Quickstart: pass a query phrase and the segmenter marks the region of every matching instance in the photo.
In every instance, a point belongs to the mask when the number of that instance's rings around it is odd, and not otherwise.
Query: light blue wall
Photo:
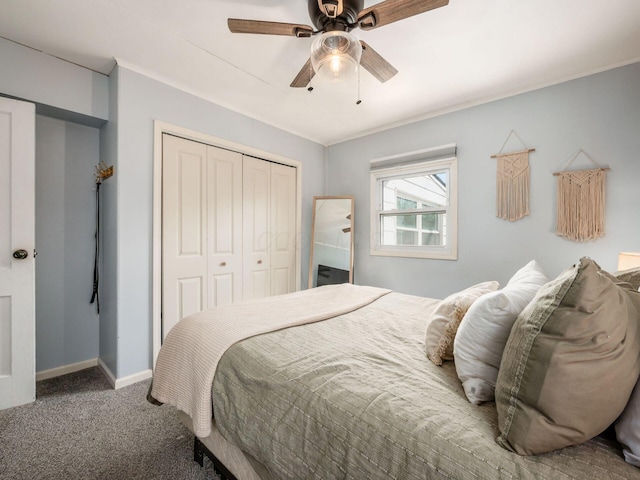
[[[117,209],[116,227],[110,230],[104,243],[115,243],[116,258],[104,259],[116,263],[104,271],[105,289],[117,289],[117,312],[101,319],[109,324],[101,328],[101,332],[109,330],[107,334],[118,338],[101,339],[101,357],[103,344],[111,353],[113,342],[117,341],[117,367],[111,371],[119,378],[134,374],[151,367],[152,345],[152,224],[153,190],[153,132],[154,120],[159,120],[302,162],[303,181],[302,188],[302,285],[306,287],[312,196],[323,194],[325,151],[324,147],[221,107],[119,66],[113,76],[117,84],[117,110],[111,114],[110,123],[115,122],[116,133],[110,132],[103,149],[110,151],[111,158],[117,158],[116,183],[117,192],[110,200],[107,208]],[[113,321],[117,321],[117,332],[113,331]]]
[[[50,118],[40,117],[39,124],[43,134],[39,141],[52,147],[56,153],[58,164],[66,163],[72,152],[86,148],[85,139],[77,134],[76,123],[99,128],[99,156],[91,155],[89,172],[99,160],[115,167],[115,175],[101,186],[102,216],[101,309],[97,334],[76,350],[69,342],[69,332],[80,325],[73,319],[61,326],[61,318],[71,312],[79,318],[83,315],[74,311],[89,305],[83,287],[69,291],[66,282],[84,277],[83,267],[66,258],[74,244],[67,242],[57,221],[78,215],[78,209],[93,213],[94,198],[83,200],[66,191],[70,179],[50,164],[43,164],[53,176],[48,181],[43,178],[44,170],[40,172],[39,195],[52,201],[40,203],[40,223],[55,234],[39,241],[43,248],[42,267],[46,273],[40,273],[38,289],[41,295],[38,312],[47,312],[48,323],[39,322],[38,370],[46,369],[95,357],[97,344],[99,358],[117,379],[151,368],[151,323],[152,189],[153,121],[157,119],[303,162],[302,251],[302,286],[306,288],[312,196],[325,194],[324,184],[326,160],[324,147],[225,109],[126,69],[116,67],[109,78],[0,38],[0,58],[12,68],[0,69],[0,94],[36,103],[37,112]],[[96,328],[92,313],[91,319],[80,327]],[[78,248],[94,248],[92,238]],[[60,273],[55,281],[49,281],[53,271]],[[75,123],[54,123],[53,118]],[[46,345],[47,336],[52,342]]]
[[[0,58],[3,66],[0,70],[0,94],[26,100],[37,104],[38,113],[92,126],[100,126],[108,119],[108,77],[70,63],[62,61],[43,53],[4,39],[0,38]]]
[[[36,116],[36,248],[38,255],[36,262],[36,370],[41,371],[98,358],[98,317],[95,306],[88,304],[92,293],[95,222],[95,186],[93,174],[94,167],[99,161],[99,129],[41,116]]]
[[[40,254],[36,262],[36,369],[40,371],[98,358],[98,317],[93,306],[89,305],[92,282],[94,221],[93,170],[99,159],[99,128],[108,119],[108,77],[63,61],[4,39],[0,39],[0,58],[5,68],[0,68],[0,95],[22,99],[36,104],[37,119],[36,126],[36,247]]]
[[[153,119],[157,119],[303,162],[302,287],[306,286],[312,199],[314,195],[355,194],[356,283],[387,286],[403,292],[440,297],[470,284],[492,278],[505,282],[515,269],[536,257],[551,277],[583,255],[588,255],[613,271],[619,250],[640,250],[640,223],[635,209],[640,202],[640,163],[637,159],[640,143],[640,63],[379,133],[333,146],[329,149],[228,110],[118,66],[109,78],[0,39],[0,54],[13,68],[0,70],[0,93],[36,102],[41,113],[97,127],[109,120],[100,130],[99,160],[116,167],[115,176],[103,184],[103,249],[99,357],[118,379],[151,367],[151,300]],[[373,257],[369,255],[369,160],[454,142],[458,145],[459,173],[459,261],[442,261]],[[555,236],[555,178],[551,175],[581,148],[610,169],[607,180],[607,235],[598,241],[578,244]],[[531,156],[531,216],[513,224],[495,218],[495,160],[491,158],[513,128],[529,146],[537,149]],[[52,148],[59,154],[95,149],[95,132],[76,125],[48,123]],[[82,198],[61,193],[70,181],[85,181],[54,175],[49,183],[40,179],[41,194],[64,204],[63,212],[47,203],[54,216],[75,216]],[[83,286],[69,297],[57,283],[49,286],[48,304],[59,315],[69,302],[85,305]],[[59,353],[47,352],[52,363],[77,361],[88,352]],[[50,244],[63,257],[72,254],[62,236],[53,236]],[[66,262],[63,282],[82,277],[84,266],[72,266]],[[54,327],[48,331],[55,342],[67,342],[66,333]],[[60,258],[50,257],[52,269],[61,269]],[[93,199],[86,200],[84,214],[93,210]],[[92,239],[85,240],[82,248],[92,248]],[[50,219],[40,217],[42,222],[55,229]],[[582,160],[575,166],[589,166]]]
[[[104,182],[101,188],[102,202],[101,214],[102,218],[101,231],[102,248],[100,290],[101,305],[99,335],[99,358],[108,369],[115,375],[117,371],[117,354],[118,332],[117,328],[118,272],[117,258],[118,218],[117,202],[118,180],[120,173],[117,151],[118,103],[118,70],[114,69],[109,77],[109,121],[101,128],[100,145],[100,158],[107,166],[114,166],[114,176]]]
[[[615,270],[619,251],[640,251],[640,187],[640,63],[613,70],[426,120],[332,146],[329,150],[329,194],[355,194],[355,230],[356,238],[355,275],[356,283],[383,286],[403,292],[440,298],[473,283],[491,279],[505,283],[514,271],[532,258],[538,259],[548,276],[554,276],[584,255],[592,257],[605,269]],[[414,259],[370,256],[369,251],[369,160],[374,159],[456,142],[458,148],[459,214],[458,261]],[[606,220],[606,236],[596,241],[577,243],[555,236],[556,177],[551,174],[559,170],[581,148],[600,164],[611,168],[607,175]],[[496,163],[490,156],[498,152],[513,128],[528,147],[537,149],[530,156],[531,177],[530,216],[513,223],[495,217]],[[592,165],[581,156],[571,166],[588,168]],[[505,151],[520,149],[520,143],[510,141]]]

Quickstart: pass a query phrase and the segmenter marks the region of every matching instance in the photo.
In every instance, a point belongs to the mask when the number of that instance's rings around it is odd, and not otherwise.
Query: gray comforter
[[[426,322],[437,301],[418,297],[392,293],[354,312],[317,323],[257,336],[234,345],[221,357],[212,390],[214,415],[220,432],[230,441],[255,458],[277,479],[416,479],[573,478],[624,479],[640,477],[640,470],[624,462],[615,440],[599,437],[584,444],[533,457],[522,457],[503,449],[494,442],[498,432],[495,403],[473,406],[466,399],[452,363],[439,368],[427,360],[423,347]]]

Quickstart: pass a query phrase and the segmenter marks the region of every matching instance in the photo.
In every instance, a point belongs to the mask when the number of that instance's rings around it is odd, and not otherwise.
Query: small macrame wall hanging
[[[596,239],[605,235],[605,172],[610,170],[599,165],[581,149],[570,159],[561,172],[552,174],[558,177],[557,184],[557,219],[556,234],[571,240],[581,242]],[[590,160],[596,168],[590,169],[567,171],[572,162],[582,154]]]
[[[518,220],[525,216],[529,215],[530,180],[529,153],[536,149],[526,147],[516,132],[512,129],[499,152],[490,158],[497,158],[496,197],[497,217],[513,222]],[[522,145],[524,149],[505,153],[501,153],[512,135],[516,136]]]

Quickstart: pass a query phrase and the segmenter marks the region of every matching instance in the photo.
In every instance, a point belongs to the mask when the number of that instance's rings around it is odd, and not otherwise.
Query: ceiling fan
[[[306,87],[318,71],[332,71],[337,76],[342,67],[338,62],[338,54],[343,55],[354,70],[359,64],[381,82],[385,82],[398,73],[396,69],[364,41],[359,41],[348,33],[354,29],[371,30],[448,4],[450,0],[385,0],[371,7],[364,9],[364,0],[308,0],[308,9],[310,18],[316,30],[309,25],[233,18],[228,18],[228,27],[232,33],[241,33],[294,36],[300,38],[307,38],[317,34],[322,34],[312,45],[311,56],[291,83],[290,87]],[[323,65],[328,66],[322,70]]]

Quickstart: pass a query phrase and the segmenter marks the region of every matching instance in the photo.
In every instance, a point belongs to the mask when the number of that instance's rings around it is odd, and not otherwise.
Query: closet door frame
[[[203,143],[216,147],[232,150],[247,155],[278,163],[296,168],[296,242],[300,242],[301,234],[302,172],[302,162],[292,159],[193,130],[156,120],[154,124],[153,208],[153,236],[152,289],[152,325],[153,363],[154,367],[161,344],[162,326],[161,316],[162,300],[162,153],[162,134],[168,134]],[[301,245],[296,245],[296,291],[301,289]]]

